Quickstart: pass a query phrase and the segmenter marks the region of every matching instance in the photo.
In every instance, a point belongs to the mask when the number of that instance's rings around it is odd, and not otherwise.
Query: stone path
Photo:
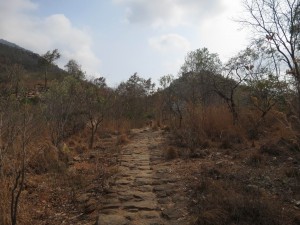
[[[172,172],[171,167],[171,163],[166,163],[163,157],[163,151],[161,143],[163,139],[161,131],[153,131],[149,129],[143,130],[134,130],[134,137],[130,143],[122,148],[120,159],[119,171],[114,185],[102,201],[100,213],[96,225],[176,225],[184,225],[188,224],[186,216],[186,199],[183,194],[184,186],[177,175]]]

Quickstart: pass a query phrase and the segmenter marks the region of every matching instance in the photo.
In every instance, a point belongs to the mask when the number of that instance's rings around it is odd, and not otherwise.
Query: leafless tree
[[[44,100],[45,104],[44,113],[48,126],[51,138],[52,143],[57,147],[63,140],[65,138],[67,125],[71,118],[74,114],[76,110],[80,110],[79,104],[81,104],[80,99],[81,99],[80,94],[80,90],[81,86],[79,82],[75,79],[71,77],[67,77],[62,82],[54,84],[52,86],[48,93],[45,96]]]
[[[223,71],[223,77],[219,75],[212,75],[214,91],[225,101],[232,115],[233,123],[235,126],[238,121],[238,110],[236,100],[236,94],[238,89],[247,79],[252,74],[254,70],[254,66],[253,62],[257,56],[249,47],[247,49],[237,54],[237,56],[231,58],[225,65]]]
[[[104,118],[108,115],[109,110],[112,106],[113,102],[112,101],[113,93],[103,82],[99,83],[98,84],[97,79],[94,83],[90,83],[85,87],[83,95],[84,100],[85,114],[87,117],[88,123],[87,123],[91,133],[89,144],[89,148],[92,149],[94,144],[95,135],[99,127],[103,122]]]
[[[23,190],[26,171],[26,163],[28,159],[27,151],[29,145],[38,135],[36,127],[40,122],[37,116],[33,117],[33,108],[25,100],[24,102],[17,99],[8,98],[6,100],[2,98],[1,101],[0,139],[1,146],[0,147],[0,182],[6,182],[8,186],[6,187],[2,186],[4,193],[10,191],[10,199],[3,199],[3,204],[2,208],[8,215],[8,211],[10,211],[10,223],[13,225],[17,224],[20,198]],[[23,96],[22,101],[25,96]],[[1,220],[0,223],[4,221]]]
[[[300,116],[300,67],[299,52],[300,18],[300,5],[299,0],[244,0],[244,7],[247,13],[247,17],[240,20],[241,23],[251,28],[255,32],[254,39],[264,39],[274,49],[278,52],[287,69],[286,74],[291,75],[295,81],[295,85],[298,95],[298,104],[297,108],[299,118]]]
[[[13,93],[14,93],[17,98],[20,91],[20,87],[21,77],[24,73],[25,71],[22,65],[17,64],[14,64],[6,66],[6,70],[10,84],[10,88]]]

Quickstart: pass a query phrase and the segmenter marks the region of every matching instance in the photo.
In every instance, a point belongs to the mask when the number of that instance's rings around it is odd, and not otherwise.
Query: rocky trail
[[[187,199],[184,195],[185,187],[179,176],[172,171],[171,163],[165,160],[163,154],[163,137],[161,131],[154,131],[150,129],[137,129],[132,131],[134,136],[130,142],[122,148],[119,158],[119,169],[114,183],[108,192],[101,201],[100,214],[97,219],[96,225],[173,225],[188,224],[187,211],[186,205]]]

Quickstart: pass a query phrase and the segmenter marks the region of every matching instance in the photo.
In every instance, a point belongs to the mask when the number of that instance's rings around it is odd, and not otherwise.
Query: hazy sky
[[[245,31],[239,31],[240,25],[231,19],[237,18],[242,11],[240,4],[241,0],[87,0],[0,0],[0,38],[10,41],[35,52],[42,54],[48,50],[59,49],[62,55],[58,65],[63,67],[69,59],[76,59],[87,74],[97,77],[102,76],[106,77],[108,84],[113,86],[128,79],[135,72],[145,78],[152,77],[155,83],[159,77],[168,74],[172,74],[176,76],[187,52],[199,48],[207,47],[210,52],[219,54],[220,58],[224,61],[246,46],[247,42]]]

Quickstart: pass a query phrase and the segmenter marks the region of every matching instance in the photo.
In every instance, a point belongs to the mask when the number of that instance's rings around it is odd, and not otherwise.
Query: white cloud
[[[0,1],[0,8],[2,12],[16,12],[21,11],[34,10],[38,8],[38,5],[34,3],[29,0],[10,0],[8,1]]]
[[[185,52],[189,50],[190,48],[190,44],[188,40],[181,36],[177,34],[167,34],[159,37],[155,37],[151,38],[148,40],[149,44],[152,48],[161,52],[168,53],[172,52],[173,51],[183,51]]]
[[[241,8],[241,4],[240,0],[230,0],[230,5],[228,0],[222,0],[225,6],[227,2],[227,9],[216,17],[212,19],[208,19],[203,21],[202,25],[198,27],[198,37],[201,42],[202,46],[207,47],[211,52],[215,52],[219,53],[221,60],[225,61],[236,54],[240,50],[246,47],[248,42],[246,37],[249,37],[249,33],[244,30],[240,30],[240,25],[232,19],[238,18],[238,14],[242,11]]]
[[[179,70],[184,63],[184,59],[183,58],[181,59],[176,59],[172,61],[170,60],[163,63],[163,67],[165,68],[166,74],[171,74],[175,76],[178,75]]]
[[[0,1],[0,37],[28,49],[36,52],[42,54],[49,50],[58,49],[62,55],[62,59],[57,63],[61,66],[65,65],[69,59],[75,59],[82,65],[82,69],[93,74],[99,71],[100,61],[92,51],[92,40],[88,33],[85,30],[75,27],[65,15],[61,14],[56,14],[43,18],[36,16],[31,16],[39,6],[28,0],[10,0],[8,1]]]
[[[126,18],[127,22],[132,23],[144,23],[149,24],[153,27],[160,27],[171,26],[173,27],[181,25],[187,25],[193,23],[198,22],[202,19],[208,16],[212,17],[222,11],[223,7],[219,0],[150,0],[112,0],[117,4],[122,5],[126,7]]]

